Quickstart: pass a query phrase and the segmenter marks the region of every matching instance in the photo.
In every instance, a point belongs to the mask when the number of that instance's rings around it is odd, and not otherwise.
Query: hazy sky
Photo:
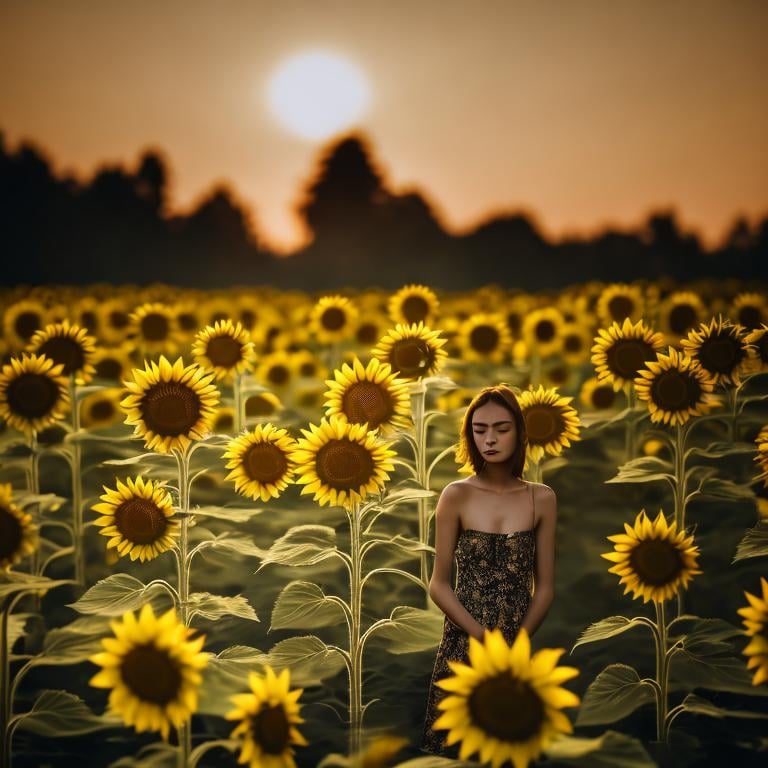
[[[0,127],[12,147],[27,137],[51,152],[57,170],[72,170],[87,178],[103,162],[134,164],[148,145],[163,150],[172,170],[172,203],[185,211],[216,182],[227,181],[254,211],[257,229],[276,244],[297,245],[299,234],[291,212],[326,142],[309,143],[292,136],[267,112],[265,95],[269,77],[285,57],[310,49],[334,50],[356,63],[370,83],[371,105],[358,126],[368,133],[387,182],[398,191],[415,187],[425,191],[447,226],[458,232],[501,210],[526,208],[548,236],[592,231],[609,222],[621,227],[637,226],[652,206],[675,206],[683,225],[697,230],[709,245],[718,240],[738,212],[753,218],[768,211],[768,3],[761,0],[538,0],[531,2],[476,0],[278,0],[0,0]]]

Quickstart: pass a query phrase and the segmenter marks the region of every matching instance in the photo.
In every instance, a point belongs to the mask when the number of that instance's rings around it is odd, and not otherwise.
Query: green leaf
[[[622,616],[611,616],[594,623],[584,630],[571,649],[571,653],[580,645],[591,642],[599,641],[620,634],[633,627],[639,626],[643,626],[644,622],[635,617],[632,620]]]
[[[577,715],[576,726],[585,726],[612,723],[624,718],[645,704],[655,702],[654,691],[648,683],[641,681],[637,672],[633,667],[622,664],[611,664],[598,674],[585,693]]]
[[[335,530],[328,526],[307,524],[293,527],[277,540],[264,555],[257,572],[270,563],[281,565],[302,566],[313,565],[337,554]]]
[[[106,616],[119,616],[128,611],[132,611],[141,607],[145,602],[150,601],[156,611],[162,606],[167,606],[170,597],[157,585],[148,587],[138,579],[128,574],[118,573],[101,580],[88,590],[75,602],[68,606],[83,614],[98,614]]]
[[[683,647],[695,655],[704,656],[731,650],[730,644],[723,642],[732,638],[744,636],[743,629],[722,619],[714,618],[702,618],[691,615],[683,615],[673,620],[668,627],[668,637],[673,643],[679,639],[684,643]],[[683,631],[685,624],[691,625],[687,631]]]
[[[705,448],[695,446],[689,449],[686,453],[690,454],[694,453],[699,456],[707,458],[720,458],[731,455],[750,454],[754,454],[756,450],[754,442],[750,443],[742,442],[716,442],[709,445]]]
[[[400,534],[391,537],[378,535],[367,540],[374,541],[383,546],[392,546],[409,554],[414,554],[423,551],[433,553],[435,552],[435,548]]]
[[[558,763],[589,768],[647,768],[658,765],[648,753],[639,739],[613,730],[608,730],[594,738],[583,738],[568,736],[558,737],[544,752],[548,758]]]
[[[153,458],[158,458],[159,454],[153,452],[149,452],[122,459],[109,459],[102,462],[104,464],[122,466],[134,465],[146,459]]]
[[[722,644],[718,645],[701,643],[692,650],[686,648],[678,649],[670,656],[670,677],[674,681],[671,687],[676,690],[701,688],[755,696],[768,696],[768,686],[752,686],[752,673],[748,670],[744,659],[723,652]]]
[[[263,558],[267,555],[267,551],[255,545],[251,537],[239,535],[234,535],[227,532],[205,540],[198,545],[201,550],[210,549],[224,549],[238,554],[242,556]]]
[[[29,712],[18,715],[13,721],[18,728],[46,737],[54,737],[80,735],[107,728],[118,727],[123,722],[112,715],[98,716],[91,711],[82,699],[66,691],[58,690],[45,690],[38,698]]]
[[[90,656],[102,650],[101,638],[109,629],[109,620],[101,616],[88,616],[78,618],[67,626],[52,629],[46,634],[42,652],[28,662],[31,666],[73,664],[87,660]]]
[[[32,575],[21,572],[11,571],[0,571],[0,599],[9,595],[21,592],[30,592],[34,591],[45,592],[51,589],[62,585],[75,583],[74,580],[67,579],[61,580],[53,580],[46,577]]]
[[[20,493],[17,502],[22,509],[33,505],[37,505],[41,511],[57,511],[67,500],[66,498],[52,493],[42,494],[36,494]]]
[[[34,614],[28,613],[22,614],[11,614],[8,618],[8,626],[7,630],[8,638],[8,652],[12,649],[19,638],[25,635],[26,631],[26,621]]]
[[[594,432],[602,431],[606,428],[620,423],[624,424],[632,412],[632,408],[625,408],[620,411],[606,416],[600,412],[579,414],[582,432],[588,435]]]
[[[397,654],[419,652],[430,650],[434,648],[439,644],[444,626],[445,616],[440,612],[407,606],[397,606],[392,611],[390,617],[386,620],[374,631],[377,636],[384,638],[388,645],[388,651]]]
[[[194,515],[230,521],[231,522],[242,523],[247,522],[252,518],[262,513],[265,510],[261,509],[230,507],[196,507],[190,511]]]
[[[736,553],[732,562],[753,557],[765,556],[768,555],[768,520],[760,520],[755,526],[747,531],[746,535],[742,538],[737,547]]]
[[[295,628],[312,629],[327,626],[333,626],[345,621],[345,614],[342,607],[337,601],[326,596],[320,587],[310,582],[298,580],[289,583],[282,591],[276,600],[272,614],[270,630]]]
[[[618,474],[614,477],[604,482],[608,483],[634,483],[655,481],[674,477],[674,468],[670,462],[653,456],[644,456],[633,459],[619,467]]]
[[[190,621],[193,615],[199,615],[210,620],[217,620],[224,617],[233,616],[254,621],[259,621],[257,614],[246,598],[242,595],[234,596],[220,596],[205,592],[197,592],[189,595]]]
[[[458,385],[450,377],[442,376],[432,376],[430,377],[426,377],[422,379],[422,383],[427,389],[432,388],[447,391],[456,389]]]
[[[291,671],[291,687],[307,687],[320,684],[324,679],[334,676],[342,669],[346,668],[344,660],[338,651],[329,647],[317,637],[312,635],[290,637],[277,643],[269,652],[267,661],[276,672],[288,667]]]
[[[717,718],[730,717],[734,717],[748,719],[768,719],[768,713],[745,711],[747,710],[730,710],[719,707],[711,702],[694,694],[689,693],[682,702],[682,706],[685,711]]]
[[[710,477],[703,482],[700,489],[701,494],[709,497],[727,500],[740,500],[753,499],[755,495],[750,486],[752,484],[739,484],[724,478]]]
[[[178,761],[178,747],[172,744],[167,744],[163,742],[155,742],[140,749],[135,755],[122,757],[109,764],[108,768],[176,768]]]

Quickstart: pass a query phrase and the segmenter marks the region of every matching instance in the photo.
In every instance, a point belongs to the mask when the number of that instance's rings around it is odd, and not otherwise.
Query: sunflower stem
[[[11,768],[12,753],[11,749],[12,729],[11,725],[12,715],[12,701],[10,681],[10,648],[8,642],[8,631],[10,615],[14,607],[25,593],[21,591],[16,594],[7,596],[0,606],[0,738],[2,742],[0,753],[0,765],[4,768]]]
[[[425,409],[426,387],[421,378],[413,387],[411,391],[411,407],[415,433],[415,443],[414,450],[415,454],[416,480],[423,489],[428,490],[427,455],[427,448],[426,444],[427,432],[425,417]],[[429,541],[428,499],[421,498],[417,500],[419,533],[419,542],[426,547]],[[420,577],[425,590],[427,603],[429,602],[429,573],[427,551],[420,551]]]
[[[361,531],[359,505],[356,501],[347,512],[350,529],[351,572],[350,576],[351,618],[349,637],[350,661],[351,661],[350,672],[349,755],[355,754],[359,751],[362,708],[362,658],[358,651],[361,641],[361,605],[362,599],[361,576],[362,561],[361,548]]]
[[[675,444],[674,499],[674,512],[675,520],[679,532],[685,532],[686,493],[687,487],[685,472],[686,457],[685,450],[686,439],[690,426],[693,422],[689,421],[685,424],[676,425]],[[684,613],[684,597],[683,590],[679,590],[677,594],[677,615],[681,617]]]
[[[28,487],[29,493],[35,496],[40,495],[39,470],[39,462],[37,438],[37,433],[34,429],[30,435],[29,439],[30,457],[30,467],[28,473]],[[35,575],[39,575],[40,563],[40,554],[39,547],[36,547],[31,556],[31,573]],[[36,512],[35,516],[38,526],[40,522],[39,517],[39,503],[35,503],[33,506]],[[39,599],[36,599],[35,606],[35,610],[39,610]]]
[[[80,441],[75,439],[71,446],[71,454],[72,458],[71,467],[72,509],[74,556],[74,573],[76,582],[81,585],[85,585],[84,532],[82,514],[82,484],[81,469],[82,449]],[[73,434],[77,437],[80,427],[80,413],[74,374],[69,376],[69,392],[72,408],[71,413]]]
[[[539,354],[537,349],[533,349],[531,354],[530,363],[530,386],[533,388],[537,387],[541,378],[541,357]]]
[[[234,429],[235,437],[241,433],[243,426],[243,410],[242,383],[243,375],[239,373],[234,373],[233,378],[234,420]]]
[[[659,686],[657,694],[657,742],[666,741],[666,732],[665,727],[667,712],[668,678],[669,659],[666,653],[667,639],[667,628],[663,601],[653,601],[656,611],[658,635],[656,642],[656,680]]]
[[[626,421],[625,446],[625,464],[634,458],[634,437],[635,419],[636,397],[634,386],[630,383],[626,391],[627,397],[627,403],[629,411],[628,417]]]

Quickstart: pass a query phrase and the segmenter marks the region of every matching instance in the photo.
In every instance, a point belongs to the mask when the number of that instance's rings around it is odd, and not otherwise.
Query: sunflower
[[[294,456],[296,444],[293,438],[289,436],[286,429],[280,429],[268,423],[263,425],[257,425],[253,431],[238,436],[229,443],[223,457],[231,460],[225,466],[232,470],[224,480],[234,480],[236,492],[254,499],[260,498],[265,503],[271,498],[278,498],[281,492],[292,482],[296,463]]]
[[[742,374],[748,373],[751,362],[750,351],[745,339],[746,329],[725,319],[721,315],[716,318],[712,318],[709,324],[701,323],[697,330],[692,330],[685,339],[681,339],[681,345],[686,353],[698,363],[709,375],[715,384],[738,385]]]
[[[637,397],[647,402],[652,422],[657,423],[662,421],[671,425],[683,424],[689,420],[691,416],[701,415],[721,404],[720,397],[712,393],[714,388],[714,382],[707,372],[691,358],[673,347],[669,347],[669,355],[658,353],[656,361],[650,361],[634,380]]]
[[[161,616],[155,617],[151,604],[147,603],[142,607],[138,619],[131,610],[124,613],[121,620],[109,623],[115,635],[101,640],[105,650],[90,657],[91,662],[103,668],[89,681],[93,687],[110,689],[109,700],[110,711],[121,716],[125,724],[134,726],[137,732],[160,731],[167,741],[171,725],[178,728],[188,722],[197,707],[199,687],[202,681],[201,670],[208,664],[208,654],[201,651],[206,637],[189,638],[196,631],[186,627],[178,620],[174,607]]]
[[[43,355],[22,353],[21,359],[13,357],[9,363],[3,366],[0,375],[0,415],[10,427],[29,434],[40,431],[65,415],[69,408],[68,380],[61,373],[64,366]]]
[[[382,335],[386,331],[387,323],[386,319],[383,315],[369,311],[369,312],[362,313],[356,324],[354,336],[355,343],[362,347],[369,348],[375,345],[377,341]]]
[[[244,330],[238,321],[234,326],[230,319],[216,321],[213,326],[207,326],[196,335],[192,347],[192,353],[198,363],[203,367],[213,369],[217,381],[241,373],[249,368],[254,357],[253,344],[247,331]]]
[[[184,300],[177,303],[174,307],[175,320],[181,337],[187,342],[192,339],[198,331],[204,324],[201,317],[200,306],[198,302],[190,300]]]
[[[301,430],[304,436],[297,441],[297,449],[294,456],[298,466],[296,483],[305,486],[300,494],[314,493],[313,500],[323,506],[328,504],[350,508],[371,493],[380,492],[389,478],[388,472],[395,469],[391,460],[396,454],[379,438],[377,433],[369,431],[366,424],[352,424],[335,415],[321,420],[319,426],[310,423],[310,430]]]
[[[429,326],[435,321],[439,307],[439,301],[436,294],[427,286],[415,284],[410,284],[400,288],[388,301],[388,313],[393,323],[408,325],[421,322]]]
[[[743,617],[746,634],[752,638],[748,645],[742,650],[743,654],[749,657],[747,664],[747,669],[757,668],[752,681],[753,686],[768,681],[768,634],[766,630],[768,623],[768,580],[761,576],[762,598],[745,591],[744,593],[750,605],[741,608],[736,612]]]
[[[324,380],[328,375],[328,371],[317,356],[309,350],[305,349],[301,349],[292,353],[290,360],[294,373],[299,379]]]
[[[454,661],[447,662],[454,674],[437,681],[436,685],[449,693],[437,705],[443,712],[433,725],[434,730],[448,730],[445,740],[446,747],[460,742],[459,759],[466,760],[477,751],[483,763],[490,763],[496,768],[506,761],[511,761],[516,768],[524,768],[561,734],[573,733],[571,722],[560,709],[579,705],[580,698],[560,684],[580,674],[576,668],[557,665],[558,658],[566,651],[561,648],[545,648],[532,655],[528,631],[522,626],[510,647],[499,629],[486,630],[482,642],[473,637],[469,639],[468,664]]]
[[[125,341],[131,326],[131,319],[128,300],[121,298],[110,298],[101,303],[98,308],[99,318],[99,328],[102,339],[109,344],[120,344]]]
[[[250,768],[296,768],[293,745],[308,746],[307,742],[295,726],[305,721],[299,716],[300,706],[297,702],[304,689],[290,689],[290,670],[286,667],[277,676],[270,665],[264,664],[264,676],[249,672],[250,693],[236,694],[230,698],[236,708],[225,715],[226,720],[241,720],[230,736],[242,741],[239,763],[248,764]]]
[[[506,301],[499,310],[503,316],[510,334],[514,338],[519,338],[521,334],[523,322],[525,318],[532,308],[532,301],[530,297],[524,294],[517,294]]]
[[[564,360],[571,365],[578,365],[589,360],[590,354],[590,346],[592,342],[592,336],[590,330],[585,323],[579,322],[565,322],[560,332],[561,342],[561,347],[560,352]]]
[[[283,351],[276,351],[263,356],[255,372],[256,379],[267,387],[279,390],[286,390],[293,381],[295,373],[291,355]]]
[[[41,302],[31,298],[17,301],[6,308],[3,315],[3,324],[4,336],[11,348],[20,349],[26,347],[34,333],[46,325],[48,316],[45,306]]]
[[[384,734],[376,736],[361,750],[354,755],[351,762],[351,768],[388,768],[402,763],[395,763],[397,756],[409,742],[408,738]]]
[[[356,308],[348,298],[338,295],[322,296],[312,310],[309,316],[310,329],[320,343],[335,343],[351,337],[354,332],[354,327],[358,313]]]
[[[535,351],[542,357],[559,351],[562,344],[561,332],[565,321],[560,311],[555,306],[545,306],[533,310],[523,319],[522,330],[522,337],[529,350]]]
[[[235,409],[227,406],[219,406],[216,410],[214,420],[210,428],[214,434],[232,434],[235,424]]]
[[[744,341],[750,350],[751,354],[750,372],[754,372],[765,371],[768,367],[768,325],[762,322],[760,328],[756,328],[750,332],[745,336]]]
[[[149,302],[138,306],[130,316],[130,324],[128,332],[142,352],[153,353],[172,353],[176,351],[179,344],[182,340],[182,336],[179,331],[175,313],[169,306],[159,302]]]
[[[122,412],[119,405],[123,390],[116,388],[106,388],[85,397],[80,405],[81,413],[81,426],[85,429],[96,429],[110,426],[122,420]]]
[[[246,418],[255,419],[271,418],[276,416],[283,410],[283,404],[277,396],[270,392],[264,391],[249,396],[245,403],[245,412]]]
[[[132,561],[138,559],[142,562],[153,559],[172,548],[179,533],[179,523],[173,518],[174,510],[171,496],[159,483],[138,477],[134,480],[128,477],[125,484],[118,480],[116,490],[102,486],[107,493],[100,496],[102,501],[91,508],[101,515],[94,524],[102,528],[100,534],[109,538],[106,549],[115,548],[120,556],[130,555]]]
[[[728,314],[735,322],[745,327],[749,330],[753,330],[757,328],[763,323],[768,322],[768,303],[764,295],[756,292],[744,292],[737,295],[734,299]]]
[[[476,313],[463,322],[459,328],[456,340],[462,359],[469,361],[480,361],[498,363],[502,361],[511,344],[511,337],[502,315],[498,314]]]
[[[346,363],[334,371],[335,380],[325,380],[329,388],[325,393],[326,405],[326,416],[337,414],[352,423],[366,423],[370,429],[380,428],[382,434],[389,434],[406,426],[410,410],[410,398],[407,381],[396,377],[389,364],[380,362],[377,358],[371,359],[365,368],[356,356],[351,366]]]
[[[72,316],[75,324],[85,329],[88,334],[98,339],[100,335],[100,320],[99,307],[100,303],[99,299],[92,295],[86,295],[78,298],[73,309]]]
[[[597,300],[596,309],[597,316],[604,326],[614,322],[621,323],[627,318],[632,322],[640,319],[644,312],[644,301],[643,292],[640,286],[617,283],[605,287]]]
[[[0,484],[0,570],[6,571],[25,557],[33,553],[39,545],[38,528],[32,521],[32,516],[14,504],[12,500],[12,487],[10,483]]]
[[[75,376],[75,384],[82,385],[88,383],[96,372],[92,362],[96,348],[95,344],[96,339],[88,334],[86,330],[76,325],[72,325],[65,319],[60,323],[46,325],[45,330],[38,330],[31,339],[27,351],[51,358],[54,362],[63,366],[62,375],[66,377]]]
[[[582,385],[579,397],[583,405],[590,409],[597,410],[604,410],[612,408],[615,404],[616,398],[616,393],[612,385],[606,382],[602,382],[596,377],[590,377]]]
[[[555,456],[560,455],[564,447],[570,447],[570,441],[580,440],[579,431],[579,418],[576,410],[569,404],[574,398],[559,395],[556,389],[547,389],[540,385],[535,389],[530,388],[519,395],[519,403],[525,419],[528,442],[528,452],[532,461],[539,462],[545,453]]]
[[[408,325],[398,324],[385,335],[371,351],[371,356],[389,365],[397,377],[414,380],[437,373],[448,354],[442,349],[446,342],[441,336],[439,331],[432,331],[422,323]]]
[[[597,378],[601,381],[612,383],[615,391],[628,387],[635,379],[645,363],[655,360],[658,353],[664,349],[664,335],[649,329],[641,319],[633,325],[629,319],[625,319],[621,325],[616,321],[607,329],[600,328],[591,349],[592,353],[591,362],[595,366]]]
[[[621,577],[619,584],[626,584],[624,594],[633,591],[633,600],[642,597],[645,604],[649,601],[662,602],[675,596],[680,588],[686,588],[692,577],[703,572],[697,568],[698,547],[693,544],[693,536],[686,537],[684,530],[677,533],[677,522],[668,525],[662,510],[652,523],[643,509],[637,516],[633,527],[624,522],[625,533],[608,536],[608,540],[615,542],[614,551],[600,554],[604,558],[616,564],[608,569]]]
[[[119,382],[128,375],[133,366],[131,355],[133,345],[128,342],[114,347],[98,347],[95,352],[92,361],[95,371],[94,375],[96,379]]]
[[[676,291],[665,298],[660,305],[658,317],[661,331],[669,342],[675,344],[682,337],[701,322],[705,313],[705,308],[701,299],[697,294],[690,291]]]
[[[148,449],[169,454],[173,449],[186,450],[192,440],[204,438],[209,429],[215,415],[215,408],[219,401],[219,392],[211,380],[214,373],[205,371],[196,364],[185,365],[180,357],[172,364],[162,355],[159,364],[153,361],[146,363],[144,370],[133,369],[134,381],[123,381],[130,393],[119,403],[127,415],[126,424],[135,425],[134,436],[143,437]]]

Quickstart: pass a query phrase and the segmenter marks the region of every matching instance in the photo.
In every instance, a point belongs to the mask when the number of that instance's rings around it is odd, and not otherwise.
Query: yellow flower
[[[351,337],[354,332],[355,323],[358,313],[356,308],[348,298],[338,295],[321,297],[310,313],[309,319],[311,330],[320,343],[335,343]]]
[[[656,359],[656,355],[664,349],[664,339],[662,334],[649,329],[641,319],[633,325],[629,319],[625,319],[622,324],[615,322],[607,329],[600,329],[591,349],[592,353],[591,361],[595,367],[598,379],[612,384],[615,392],[629,386],[645,363]]]
[[[644,299],[642,290],[639,286],[620,283],[615,283],[604,288],[597,301],[596,312],[602,325],[607,325],[614,322],[621,324],[626,318],[631,322],[639,320],[644,315]]]
[[[435,321],[439,307],[439,301],[435,292],[425,285],[411,284],[401,287],[388,301],[388,312],[392,322],[396,324],[403,324],[407,325],[422,322],[429,327]]]
[[[601,382],[596,376],[586,379],[582,385],[579,396],[583,405],[590,409],[599,410],[604,410],[612,408],[616,403],[616,394],[612,385],[607,382]]]
[[[32,521],[32,517],[13,503],[12,498],[12,487],[10,483],[0,484],[0,570],[6,571],[25,557],[33,553],[39,545],[38,528]]]
[[[126,424],[135,425],[134,435],[144,438],[146,448],[168,454],[174,449],[185,450],[193,440],[204,438],[210,429],[219,399],[219,392],[211,380],[214,374],[205,371],[194,363],[185,367],[181,357],[172,364],[162,355],[158,364],[153,361],[145,364],[145,370],[133,369],[134,381],[123,381],[130,393],[120,403],[127,415]]]
[[[753,461],[757,461],[762,473],[755,480],[763,479],[765,487],[768,487],[768,423],[761,428],[755,439],[756,449],[756,454]]]
[[[279,429],[268,423],[263,425],[257,425],[253,431],[238,436],[229,443],[223,457],[231,460],[225,466],[232,470],[224,480],[234,480],[236,492],[254,499],[260,498],[264,503],[273,498],[278,498],[280,494],[291,482],[296,463],[293,455],[296,445],[285,429]]]
[[[755,292],[742,292],[735,297],[728,313],[729,317],[735,322],[745,327],[749,330],[754,330],[764,323],[768,323],[768,302],[763,294]]]
[[[533,462],[539,462],[545,453],[555,456],[560,455],[564,447],[570,447],[570,441],[580,440],[579,431],[579,419],[577,411],[569,404],[574,398],[560,396],[556,389],[546,389],[540,385],[535,389],[529,389],[521,393],[518,399],[525,421],[528,440],[528,454]]]
[[[745,338],[747,330],[742,326],[736,325],[721,316],[711,319],[709,324],[703,323],[695,330],[691,330],[687,337],[681,341],[681,345],[686,353],[698,363],[709,375],[715,384],[738,385],[742,374],[747,373],[750,367],[751,357]]]
[[[94,337],[90,336],[85,329],[75,325],[70,325],[69,320],[65,319],[60,323],[50,324],[46,326],[44,330],[38,330],[31,339],[27,351],[40,355],[44,355],[52,359],[54,363],[62,365],[62,375],[66,377],[74,376],[76,384],[81,385],[88,383],[96,372],[92,362],[96,350]]]
[[[264,391],[249,396],[245,403],[245,414],[248,419],[257,419],[272,418],[278,415],[283,409],[283,404],[277,396],[270,392]]]
[[[649,601],[662,602],[675,596],[680,588],[686,588],[693,576],[702,572],[697,567],[698,547],[693,545],[693,536],[686,537],[685,532],[677,532],[677,522],[668,525],[662,510],[652,523],[643,509],[637,516],[633,526],[624,523],[625,533],[606,537],[615,544],[614,551],[600,555],[615,564],[608,571],[621,576],[620,583],[626,585],[624,594],[633,591],[633,599],[642,597],[645,604]]]
[[[99,319],[98,324],[101,338],[107,343],[116,345],[125,342],[131,329],[131,319],[128,301],[123,298],[115,297],[106,300],[99,305],[98,310]]]
[[[450,693],[437,705],[443,712],[433,725],[434,730],[448,730],[445,740],[447,747],[460,741],[459,760],[466,760],[477,751],[482,763],[490,763],[495,768],[510,760],[516,768],[526,768],[556,737],[574,731],[570,721],[560,709],[579,705],[579,697],[560,684],[580,674],[576,668],[556,665],[565,648],[545,648],[532,655],[527,630],[522,626],[510,648],[499,629],[486,630],[482,642],[471,636],[469,640],[468,664],[452,661],[448,662],[453,675],[437,681],[436,685]]]
[[[109,709],[137,731],[160,731],[167,741],[171,725],[178,728],[188,722],[198,706],[198,692],[202,679],[201,670],[208,664],[208,654],[201,651],[206,636],[189,639],[194,632],[179,621],[173,608],[161,616],[155,617],[152,607],[148,602],[142,608],[137,619],[131,611],[124,613],[121,621],[113,621],[110,625],[115,636],[103,638],[101,642],[105,650],[90,657],[91,662],[103,668],[89,681],[93,687],[109,689]]]
[[[119,382],[128,375],[133,366],[131,355],[132,344],[125,342],[119,346],[113,347],[100,347],[96,349],[92,361],[95,371],[95,378],[110,381]]]
[[[328,504],[350,508],[369,494],[381,491],[389,477],[388,472],[395,469],[391,460],[396,454],[380,440],[377,433],[369,431],[366,424],[352,424],[337,416],[322,419],[319,426],[310,423],[310,430],[301,430],[305,438],[298,439],[295,457],[297,464],[297,483],[305,486],[300,494],[314,493],[313,500],[323,506]]]
[[[768,624],[768,580],[761,576],[762,598],[745,591],[744,593],[750,605],[741,608],[736,612],[743,617],[743,622],[746,628],[746,634],[752,638],[746,647],[742,650],[743,654],[749,657],[747,664],[748,669],[757,668],[751,683],[757,685],[768,681],[768,636],[765,631]]]
[[[672,293],[663,300],[659,308],[659,328],[670,344],[677,344],[681,338],[700,323],[705,313],[705,308],[701,299],[697,294],[690,291],[677,291]]]
[[[396,377],[389,364],[380,362],[377,358],[371,359],[365,368],[356,356],[351,366],[346,363],[334,371],[335,380],[325,380],[329,388],[324,395],[326,402],[326,416],[339,415],[356,424],[367,423],[370,430],[380,428],[381,434],[389,434],[406,426],[410,410],[410,399],[407,381]]]
[[[692,416],[704,414],[709,410],[720,405],[720,399],[718,395],[713,394],[714,383],[709,374],[687,355],[669,346],[669,355],[657,354],[657,360],[646,363],[646,368],[639,371],[638,377],[634,380],[637,397],[648,403],[651,421],[657,423],[662,421],[671,425],[684,424]]]
[[[414,380],[435,374],[441,367],[447,354],[442,348],[447,341],[440,336],[440,331],[432,331],[421,322],[409,326],[398,324],[385,335],[371,352],[372,357],[390,365],[395,375],[407,379]]]
[[[578,365],[589,360],[590,356],[590,346],[592,342],[592,336],[588,327],[582,322],[565,322],[560,332],[561,338],[561,353],[565,361],[571,365]]]
[[[561,333],[565,322],[561,312],[555,306],[548,306],[534,309],[525,316],[522,326],[522,339],[526,344],[529,350],[534,351],[541,356],[557,353],[561,349],[562,341]]]
[[[241,741],[241,750],[238,762],[253,768],[296,768],[293,746],[309,746],[307,742],[295,726],[305,721],[300,716],[300,706],[298,700],[303,692],[302,688],[290,689],[290,670],[286,667],[277,676],[270,665],[264,664],[264,676],[249,672],[250,693],[236,694],[230,698],[236,708],[225,715],[226,720],[240,720],[230,737]]]
[[[276,389],[283,390],[287,388],[292,382],[294,375],[294,368],[290,355],[284,351],[280,350],[263,356],[255,372],[256,377],[264,386]]]
[[[149,302],[139,306],[131,313],[129,326],[127,332],[142,352],[161,353],[172,353],[176,351],[183,337],[179,329],[174,310],[161,302]]]
[[[110,426],[122,420],[122,412],[119,405],[122,394],[121,388],[115,387],[99,391],[85,397],[80,405],[81,413],[81,426],[85,429],[95,429]]]
[[[213,326],[207,326],[196,335],[192,347],[192,353],[198,363],[205,368],[213,369],[216,380],[224,379],[243,372],[249,368],[254,357],[253,344],[247,331],[244,330],[239,322],[234,325],[230,319],[216,321]]]
[[[61,375],[63,366],[45,356],[23,353],[21,359],[12,356],[10,363],[3,366],[0,375],[0,415],[10,427],[29,434],[40,431],[65,415],[70,406],[67,379]]]
[[[462,358],[468,361],[481,361],[499,363],[503,360],[511,345],[511,336],[501,314],[477,313],[471,316],[460,325],[456,339],[456,343]]]
[[[744,341],[751,353],[750,358],[750,372],[756,372],[768,370],[768,325],[765,323],[761,323],[760,327],[753,330],[746,335]]]
[[[26,347],[35,332],[44,327],[48,319],[48,314],[43,303],[33,298],[28,298],[17,301],[6,308],[3,315],[3,324],[4,336],[11,348],[20,349]]]
[[[125,484],[118,480],[116,490],[102,486],[106,493],[100,496],[102,501],[93,506],[92,510],[102,515],[94,523],[101,528],[100,534],[109,538],[106,549],[115,548],[120,556],[130,555],[132,561],[138,559],[142,562],[153,559],[173,547],[179,533],[179,524],[174,518],[174,506],[170,495],[159,483],[139,477],[134,480],[128,477]]]

